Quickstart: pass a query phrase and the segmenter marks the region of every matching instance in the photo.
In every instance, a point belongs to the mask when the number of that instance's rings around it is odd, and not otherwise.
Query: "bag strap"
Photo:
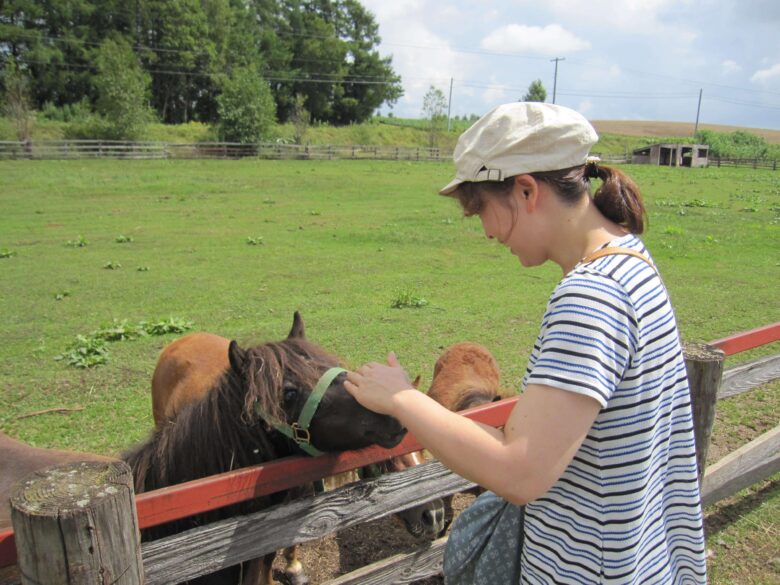
[[[581,260],[580,264],[587,264],[594,261],[599,258],[610,255],[629,255],[640,259],[646,263],[658,274],[657,269],[646,256],[632,249],[624,247],[605,247],[597,250],[588,255]]]

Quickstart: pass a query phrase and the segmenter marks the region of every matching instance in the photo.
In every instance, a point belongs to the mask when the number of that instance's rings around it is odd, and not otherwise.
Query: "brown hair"
[[[639,234],[643,232],[647,217],[639,188],[632,179],[616,168],[598,165],[592,163],[560,170],[529,173],[534,179],[550,186],[563,201],[572,205],[579,201],[584,194],[592,196],[596,206],[605,217],[627,229],[630,233]],[[514,185],[514,176],[502,181],[464,182],[450,196],[458,200],[466,216],[478,215],[482,208],[486,197],[508,197]],[[590,183],[591,177],[601,179],[602,183],[593,195]]]

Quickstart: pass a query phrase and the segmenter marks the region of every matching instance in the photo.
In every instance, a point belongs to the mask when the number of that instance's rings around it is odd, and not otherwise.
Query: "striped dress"
[[[675,318],[667,293],[652,267],[640,259],[625,255],[610,255],[576,267],[557,286],[550,299],[522,385],[542,384],[590,396],[603,405],[592,428],[565,472],[547,493],[526,506],[524,545],[521,560],[522,582],[532,584],[568,583],[653,584],[706,584],[703,528],[688,383]],[[627,235],[606,245],[632,248],[647,256],[646,248],[635,235]]]

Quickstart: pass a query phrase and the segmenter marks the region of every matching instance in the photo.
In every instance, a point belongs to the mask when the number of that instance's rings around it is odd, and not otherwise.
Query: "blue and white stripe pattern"
[[[706,584],[705,552],[689,389],[675,318],[666,290],[653,268],[641,259],[625,255],[609,255],[577,267],[560,282],[551,296],[523,384],[542,384],[590,396],[603,405],[593,427],[564,474],[545,495],[525,506],[525,542],[521,560],[522,582],[532,584]],[[607,245],[633,248],[647,256],[643,243],[630,234]]]

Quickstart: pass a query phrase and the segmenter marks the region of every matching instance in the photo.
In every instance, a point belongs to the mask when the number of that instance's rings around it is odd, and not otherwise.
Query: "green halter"
[[[341,373],[348,371],[343,368],[337,367],[332,367],[321,376],[302,409],[297,421],[290,424],[272,418],[262,411],[256,402],[255,407],[255,413],[276,430],[293,440],[303,451],[310,455],[315,456],[323,454],[311,444],[311,437],[309,426],[324,395],[336,377]]]

